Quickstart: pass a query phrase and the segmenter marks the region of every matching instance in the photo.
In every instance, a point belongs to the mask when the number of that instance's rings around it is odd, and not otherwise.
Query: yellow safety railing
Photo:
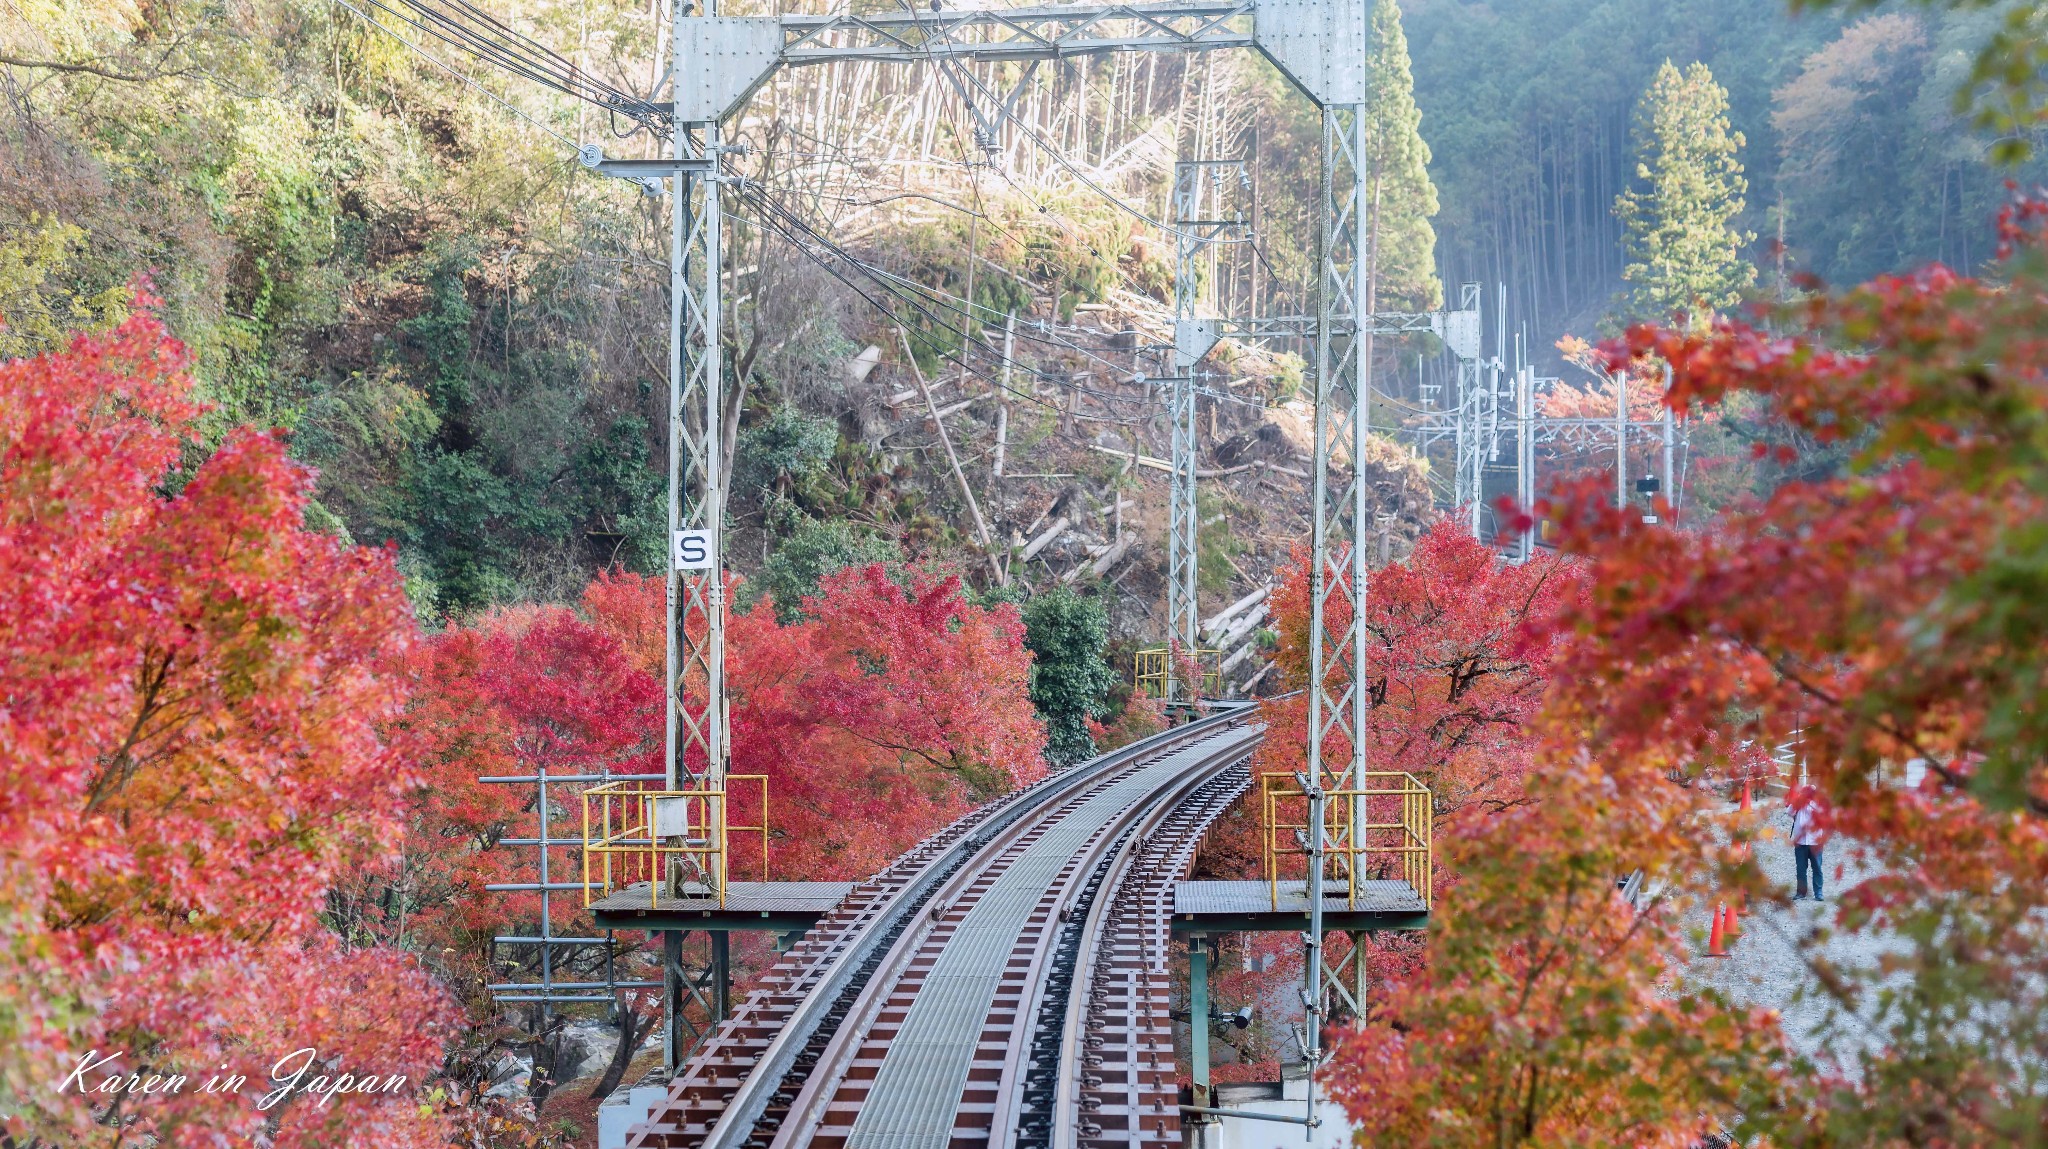
[[[1134,658],[1134,680],[1139,691],[1152,698],[1166,698],[1169,679],[1175,674],[1169,648],[1163,646],[1138,650]],[[1205,697],[1215,697],[1221,694],[1220,650],[1203,648],[1188,652],[1200,670],[1200,694]]]
[[[1325,834],[1326,880],[1333,880],[1349,904],[1356,907],[1361,881],[1398,877],[1418,893],[1427,909],[1432,904],[1433,840],[1433,795],[1421,781],[1406,772],[1368,771],[1360,788],[1325,790]],[[1305,878],[1309,852],[1308,797],[1299,775],[1284,773],[1261,774],[1262,825],[1265,869],[1274,908],[1278,909],[1282,860],[1291,856],[1304,859],[1299,868]]]
[[[766,775],[727,775],[725,789],[698,786],[677,790],[650,788],[638,781],[619,781],[592,787],[582,792],[583,846],[583,880],[586,905],[638,880],[650,883],[650,908],[656,908],[669,879],[670,861],[680,862],[684,876],[695,879],[722,908],[725,904],[734,832],[759,835],[761,881],[768,880],[768,800]],[[729,819],[729,797],[735,784],[758,785],[759,824],[734,824]]]

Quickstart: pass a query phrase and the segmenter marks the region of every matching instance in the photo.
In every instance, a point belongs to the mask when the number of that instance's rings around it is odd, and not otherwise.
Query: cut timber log
[[[1236,667],[1250,657],[1257,647],[1257,643],[1246,643],[1234,651],[1220,666],[1219,674],[1226,675]]]
[[[998,407],[993,467],[993,477],[998,480],[1004,478],[1004,467],[1006,452],[1009,406],[1005,404]]]
[[[1225,630],[1215,645],[1221,648],[1230,648],[1256,630],[1265,619],[1267,612],[1267,607],[1263,604],[1244,615]]]
[[[1268,584],[1235,601],[1207,619],[1201,621],[1200,628],[1204,634],[1220,631],[1242,612],[1266,600],[1272,587]]]
[[[978,539],[985,552],[991,548],[991,536],[976,499],[965,477],[937,406],[911,351],[906,331],[899,326],[899,336],[921,393],[935,425],[951,469],[972,517]]]
[[[1031,540],[1025,547],[1020,556],[1021,561],[1028,562],[1053,542],[1070,524],[1069,518],[1062,516],[1055,519],[1044,532]]]
[[[1102,577],[1119,563],[1129,551],[1133,539],[1126,537],[1102,548],[1091,563],[1079,564],[1064,574],[1060,580],[1064,583],[1070,583],[1076,580],[1084,569],[1092,576],[1098,578]]]
[[[1168,460],[1137,454],[1128,450],[1120,450],[1096,444],[1089,444],[1091,449],[1134,463],[1138,466],[1171,473],[1174,467]],[[1271,465],[1253,462],[1222,468],[1196,468],[1196,478],[1212,478],[1223,477]],[[1285,468],[1273,467],[1286,473],[1306,476],[1299,472],[1290,471]]]
[[[861,384],[879,364],[882,356],[882,349],[877,345],[868,345],[859,353],[847,361],[843,368],[851,384]]]
[[[964,399],[939,410],[932,416],[936,420],[942,420],[967,408],[979,400],[980,396]]]

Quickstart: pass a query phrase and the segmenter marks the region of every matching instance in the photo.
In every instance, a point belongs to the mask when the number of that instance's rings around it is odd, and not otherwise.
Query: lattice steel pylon
[[[1172,376],[1167,380],[1170,424],[1170,461],[1167,599],[1169,666],[1165,697],[1175,701],[1182,686],[1174,658],[1199,657],[1197,582],[1199,558],[1197,475],[1199,444],[1196,433],[1196,367],[1218,341],[1216,320],[1202,317],[1200,264],[1205,251],[1228,230],[1243,228],[1242,220],[1203,218],[1202,201],[1228,173],[1243,178],[1245,164],[1240,160],[1183,160],[1175,163],[1172,220],[1176,233],[1175,321]]]
[[[723,542],[724,497],[722,427],[723,397],[721,265],[723,223],[720,196],[723,109],[684,100],[682,92],[693,39],[684,34],[693,21],[715,18],[717,0],[705,0],[705,17],[686,17],[687,5],[676,5],[673,62],[677,123],[672,145],[675,168],[671,214],[670,483],[670,565],[668,578],[666,775],[670,790],[699,778],[720,789],[727,769],[729,723],[725,688]]]
[[[1320,175],[1311,572],[1310,666],[1306,774],[1310,833],[1305,892],[1312,920],[1306,934],[1303,1049],[1311,1074],[1307,1113],[1315,1121],[1314,1070],[1320,1060],[1320,1030],[1324,1007],[1323,897],[1327,851],[1350,844],[1327,839],[1332,832],[1325,790],[1361,790],[1364,779],[1369,692],[1365,689],[1364,616],[1368,590],[1365,539],[1370,523],[1363,456],[1370,424],[1370,393],[1362,355],[1367,266],[1363,222],[1366,153],[1363,67],[1336,70],[1320,95],[1323,143]],[[1333,29],[1340,43],[1355,46],[1360,61],[1366,58],[1365,20],[1361,4],[1356,26]],[[1363,824],[1354,816],[1336,820],[1347,827]]]

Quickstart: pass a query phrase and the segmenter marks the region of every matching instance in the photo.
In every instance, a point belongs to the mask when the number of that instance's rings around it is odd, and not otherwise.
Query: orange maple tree
[[[199,418],[184,348],[143,310],[110,334],[78,337],[66,351],[0,364],[0,780],[0,1019],[0,1123],[15,1143],[179,1144],[406,1145],[441,1144],[447,1128],[417,1088],[438,1068],[451,1005],[413,956],[385,947],[352,945],[322,925],[326,893],[345,872],[387,861],[416,775],[377,728],[404,703],[404,683],[381,668],[415,633],[391,552],[353,547],[303,526],[312,479],[271,436],[238,431],[188,474],[179,465]],[[274,1069],[305,1048],[313,1075],[404,1075],[402,1088],[326,1099],[298,1092],[262,1106]]]

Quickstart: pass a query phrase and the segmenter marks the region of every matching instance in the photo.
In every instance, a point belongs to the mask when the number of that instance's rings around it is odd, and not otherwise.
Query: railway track
[[[1206,827],[1249,783],[1242,765],[1262,733],[1247,711],[1217,715],[1083,763],[983,807],[927,840],[852,892],[784,957],[688,1064],[629,1145],[665,1149],[941,1149],[1017,1144],[1034,1149],[1080,1149],[1179,1141],[1166,942],[1173,891]]]

